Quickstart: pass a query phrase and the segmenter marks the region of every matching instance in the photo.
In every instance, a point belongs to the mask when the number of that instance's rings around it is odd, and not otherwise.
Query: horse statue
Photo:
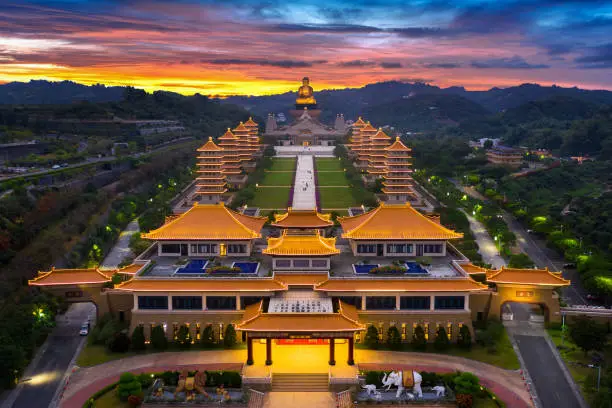
[[[389,374],[385,373],[382,382],[388,392],[392,386],[396,386],[398,389],[396,395],[396,399],[403,399],[405,393],[408,400],[413,400],[416,396],[404,390],[411,387],[414,394],[419,398],[423,397],[422,389],[421,388],[422,377],[417,371],[408,371],[393,370]]]

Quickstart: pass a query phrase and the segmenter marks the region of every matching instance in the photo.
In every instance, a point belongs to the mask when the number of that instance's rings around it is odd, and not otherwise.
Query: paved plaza
[[[275,146],[276,155],[279,157],[292,157],[304,154],[310,155],[314,155],[317,157],[334,157],[334,146],[320,146]]]
[[[314,173],[314,161],[312,155],[299,155],[297,159],[297,164],[292,205],[293,209],[304,210],[311,210],[316,208],[316,187]]]

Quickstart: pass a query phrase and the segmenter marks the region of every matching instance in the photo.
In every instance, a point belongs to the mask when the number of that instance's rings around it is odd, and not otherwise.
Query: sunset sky
[[[317,1],[289,0],[233,1],[159,0],[93,0],[18,1],[4,0],[0,2],[0,82],[27,81],[31,79],[70,80],[85,84],[132,85],[149,91],[163,89],[188,94],[197,93],[217,95],[277,93],[295,89],[302,76],[309,76],[315,89],[353,87],[384,80],[422,81],[445,87],[457,85],[472,89],[509,86],[529,82],[596,89],[612,89],[612,1],[528,0],[487,2],[474,0],[456,1],[430,0],[337,0]]]

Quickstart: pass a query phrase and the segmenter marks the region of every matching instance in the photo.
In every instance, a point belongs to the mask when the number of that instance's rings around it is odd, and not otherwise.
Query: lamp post
[[[597,390],[599,393],[600,388],[601,372],[601,365],[599,364],[597,365],[593,364],[589,364],[588,367],[591,368],[597,368],[598,372],[597,383]]]

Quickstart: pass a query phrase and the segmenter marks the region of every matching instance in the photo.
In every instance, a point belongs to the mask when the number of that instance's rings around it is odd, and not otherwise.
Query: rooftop
[[[196,149],[198,152],[207,151],[221,151],[224,149],[223,148],[216,145],[213,141],[212,137],[209,137],[208,141],[202,146],[200,148]]]
[[[487,282],[499,284],[541,285],[550,286],[568,286],[571,282],[563,278],[562,277],[560,272],[555,273],[548,270],[548,268],[542,269],[526,269],[508,268],[502,266],[501,270],[492,270],[487,275]]]
[[[285,230],[280,238],[268,238],[268,247],[261,252],[264,254],[282,256],[299,255],[322,256],[339,254],[341,252],[335,246],[336,238],[325,238],[317,231],[307,235],[297,234],[293,234]]]
[[[108,274],[101,272],[98,268],[80,269],[57,269],[53,268],[49,271],[39,271],[38,276],[33,279],[28,281],[29,285],[34,286],[67,285],[96,284],[102,284],[110,281],[113,273],[110,270]]]
[[[275,220],[271,225],[275,227],[286,228],[325,228],[333,225],[333,223],[330,219],[332,214],[322,214],[315,210],[296,210],[290,207],[289,206],[287,213],[274,215]]]

